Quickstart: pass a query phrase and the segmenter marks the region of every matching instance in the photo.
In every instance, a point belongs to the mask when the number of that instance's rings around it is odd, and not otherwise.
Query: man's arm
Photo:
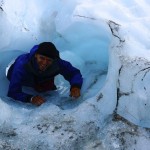
[[[70,89],[71,93],[71,96],[75,97],[79,97],[80,95],[80,90],[82,86],[83,80],[82,76],[79,69],[76,68],[71,65],[72,64],[64,60],[59,59],[61,60],[59,62],[60,66],[60,70],[61,70],[60,74],[63,75],[66,80],[69,81],[70,85],[71,85]],[[76,94],[77,93],[79,94]],[[76,96],[77,95],[79,96]]]
[[[23,92],[22,91],[22,82],[23,78],[25,75],[25,70],[24,72],[23,67],[17,64],[14,67],[12,72],[9,86],[8,93],[7,95],[12,98],[19,101],[26,102],[30,102],[31,97],[32,97],[34,96]]]

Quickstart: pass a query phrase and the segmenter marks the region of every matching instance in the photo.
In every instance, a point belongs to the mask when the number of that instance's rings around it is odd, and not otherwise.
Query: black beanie
[[[50,58],[55,59],[59,58],[59,52],[56,48],[54,44],[50,42],[44,42],[40,44],[39,44],[38,48],[36,52],[38,54],[40,54],[46,56]]]

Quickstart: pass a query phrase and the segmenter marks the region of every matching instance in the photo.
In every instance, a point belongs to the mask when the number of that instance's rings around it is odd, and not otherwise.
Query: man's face
[[[43,55],[37,54],[35,54],[35,56],[38,66],[40,70],[40,71],[44,71],[53,63],[53,59],[50,58]]]

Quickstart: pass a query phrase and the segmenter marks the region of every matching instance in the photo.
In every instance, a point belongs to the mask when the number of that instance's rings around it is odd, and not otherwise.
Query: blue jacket
[[[38,45],[36,45],[31,49],[30,53],[23,54],[18,57],[10,68],[8,72],[7,76],[10,81],[10,83],[7,95],[12,98],[19,101],[26,102],[30,102],[30,100],[33,95],[28,94],[23,92],[22,90],[22,86],[28,86],[33,87],[33,86],[35,79],[34,79],[36,74],[37,66],[36,62],[34,59],[34,53],[35,55],[37,48],[38,50]],[[82,76],[79,70],[71,65],[72,64],[68,62],[59,58],[54,63],[53,67],[45,73],[42,75],[38,76],[38,80],[40,81],[52,78],[59,74],[63,75],[63,76],[70,84],[72,89],[73,86],[81,88],[83,80]],[[32,65],[33,67],[33,68],[31,67]]]

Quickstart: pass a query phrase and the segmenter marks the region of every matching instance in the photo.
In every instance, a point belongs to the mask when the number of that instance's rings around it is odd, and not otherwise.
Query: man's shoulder
[[[61,70],[65,70],[63,69],[68,70],[72,70],[76,67],[73,67],[71,63],[69,61],[61,59],[59,59],[59,66]]]
[[[19,57],[15,60],[21,63],[22,61],[22,63],[27,62],[29,61],[30,57],[29,58],[29,53],[24,53],[26,54],[23,54],[19,56],[17,56]]]
[[[70,64],[70,62],[66,60],[64,60],[60,58],[58,61],[59,64],[62,65]]]
[[[29,53],[25,53],[27,54],[23,54],[17,57],[15,63],[15,64],[18,68],[20,65],[20,67],[25,65],[25,64],[29,62],[30,58],[29,57]]]

